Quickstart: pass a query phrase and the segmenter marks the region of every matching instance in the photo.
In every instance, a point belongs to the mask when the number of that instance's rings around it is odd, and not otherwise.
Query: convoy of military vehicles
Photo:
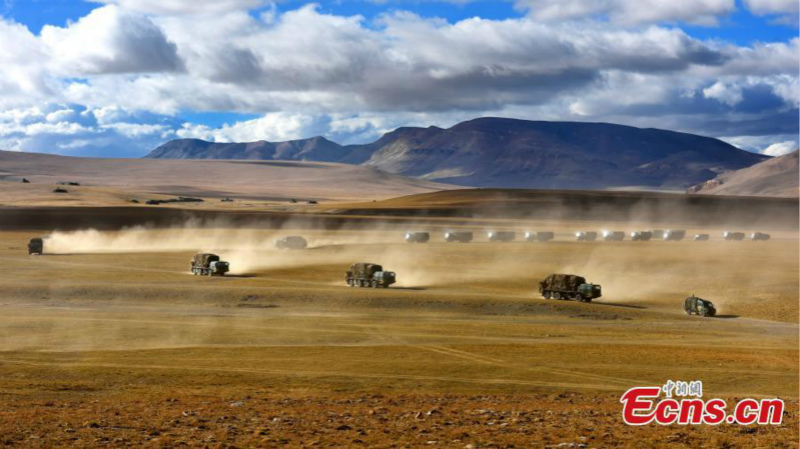
[[[587,283],[585,277],[569,274],[552,274],[539,283],[538,290],[545,299],[570,300],[589,302],[602,296],[602,289],[600,285]],[[354,263],[345,274],[345,283],[352,287],[387,288],[397,282],[396,273],[384,270],[383,265],[372,263]],[[230,271],[230,264],[215,254],[207,253],[198,253],[191,260],[190,270],[194,275],[211,276],[223,276]],[[654,239],[668,241],[682,241],[686,236],[686,230],[650,230],[646,231],[632,231],[629,235],[631,241],[649,241]],[[710,301],[692,295],[684,300],[684,311],[690,315],[694,314],[705,317],[714,317],[717,310]],[[583,242],[594,242],[600,237],[605,241],[623,241],[627,235],[621,231],[603,231],[599,234],[594,231],[579,231],[574,233],[575,240]],[[278,249],[289,249],[300,250],[308,247],[308,241],[300,236],[287,236],[274,241],[274,246]],[[444,242],[470,243],[474,237],[473,232],[459,231],[449,231],[444,233]],[[547,242],[555,239],[555,233],[550,231],[529,231],[524,233],[524,242]],[[515,240],[517,234],[512,231],[491,231],[486,234],[488,242],[510,242]],[[41,255],[45,253],[45,244],[47,237],[31,238],[28,244],[28,255]],[[409,243],[428,243],[431,239],[430,232],[414,231],[405,233],[405,241]],[[745,233],[736,231],[725,231],[722,235],[722,240],[733,241],[742,241],[747,237]],[[770,234],[754,232],[748,237],[753,241],[765,241],[771,238]],[[711,238],[708,233],[694,234],[693,241],[707,241]]]

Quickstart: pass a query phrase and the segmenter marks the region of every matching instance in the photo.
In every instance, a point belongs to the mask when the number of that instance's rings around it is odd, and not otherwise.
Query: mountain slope
[[[323,151],[314,143],[309,150],[280,153],[271,149],[275,144],[260,142],[249,144],[214,144],[206,142],[174,141],[166,144],[147,156],[158,158],[181,158],[314,159],[364,165],[388,172],[465,186],[490,187],[582,189],[630,188],[681,189],[712,179],[721,173],[748,167],[763,160],[765,156],[743,151],[717,139],[657,129],[642,129],[620,125],[600,123],[531,121],[501,118],[482,118],[461,123],[451,128],[400,128],[387,134],[371,144],[330,147]],[[292,143],[296,147],[306,144]]]
[[[591,188],[628,187],[672,188],[683,187],[712,178],[724,171],[746,167],[763,160],[762,156],[740,150],[716,139],[668,131],[598,123],[538,122],[507,119],[485,118],[462,123],[449,129],[399,130],[373,145],[374,151],[366,164],[386,171],[462,185],[491,187],[558,188]]]
[[[798,197],[798,192],[800,188],[800,172],[799,149],[791,153],[770,159],[750,167],[725,173],[709,181],[694,186],[688,189],[688,193],[712,194],[746,196]]]

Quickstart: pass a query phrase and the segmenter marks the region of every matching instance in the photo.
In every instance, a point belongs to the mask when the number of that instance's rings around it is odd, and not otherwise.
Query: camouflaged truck
[[[214,254],[205,253],[196,254],[192,259],[191,264],[191,271],[194,275],[223,276],[229,271],[229,263],[220,260],[220,257]]]
[[[42,255],[43,253],[44,242],[43,238],[31,238],[28,244],[28,249],[29,255]]]
[[[300,236],[288,236],[277,240],[274,243],[275,248],[279,249],[298,250],[306,249],[308,245],[307,240]]]
[[[763,233],[759,232],[755,232],[751,234],[750,239],[752,241],[765,241],[770,240],[771,236],[770,234]]]
[[[516,237],[516,233],[512,231],[489,231],[487,234],[488,241],[493,242],[509,242],[514,241]]]
[[[385,271],[381,265],[370,263],[356,263],[351,266],[349,271],[346,272],[345,281],[351,287],[387,288],[396,282],[396,274],[393,272]]]
[[[552,298],[557,300],[566,299],[574,299],[583,302],[590,302],[594,299],[602,296],[601,286],[587,283],[585,277],[567,274],[552,274],[539,283],[539,291],[546,300]]]
[[[471,232],[453,232],[447,231],[444,236],[445,241],[449,243],[455,242],[462,243],[468,243],[472,241],[475,235]]]
[[[692,296],[686,298],[684,302],[684,311],[689,315],[696,314],[705,317],[712,317],[716,315],[716,309],[710,301],[692,295]]]
[[[577,241],[596,241],[598,234],[597,232],[591,231],[579,231],[575,233],[576,242]]]
[[[723,239],[727,241],[740,241],[744,240],[745,236],[746,235],[742,232],[726,231],[723,234]]]
[[[430,241],[430,233],[426,232],[407,232],[405,235],[405,241],[408,243],[426,243]]]
[[[630,233],[630,237],[631,241],[650,241],[653,237],[653,235],[651,231],[635,231]]]
[[[528,242],[545,242],[553,240],[555,236],[554,232],[548,231],[540,231],[536,232],[528,231],[530,232],[525,232],[524,236],[524,240]]]

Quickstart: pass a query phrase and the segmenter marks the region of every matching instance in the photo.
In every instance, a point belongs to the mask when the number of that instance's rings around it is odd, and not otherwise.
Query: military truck
[[[664,236],[664,241],[680,241],[684,239],[686,235],[686,230],[666,230]]]
[[[746,235],[742,232],[738,232],[726,231],[723,234],[723,239],[727,241],[740,241],[744,240],[745,236]]]
[[[649,241],[651,240],[653,236],[652,232],[648,231],[633,231],[635,232],[631,232],[630,237],[632,241]]]
[[[573,299],[584,302],[591,302],[593,299],[601,297],[601,286],[587,283],[584,277],[568,274],[551,274],[544,280],[539,283],[539,291],[546,300],[552,298],[557,300],[566,299]]]
[[[516,233],[512,231],[490,231],[487,233],[487,237],[490,242],[510,242],[516,239]]]
[[[684,302],[684,310],[689,315],[695,314],[706,317],[712,317],[716,315],[716,309],[710,301],[692,295],[692,296],[686,298]]]
[[[44,242],[43,238],[31,238],[28,244],[28,249],[29,255],[42,255],[43,253]]]
[[[354,263],[346,273],[345,279],[347,284],[352,287],[360,287],[387,288],[396,282],[396,274],[393,272],[385,271],[381,265],[370,263]]]
[[[531,232],[529,231],[524,234],[525,241],[531,242],[535,241],[542,242],[546,242],[554,239],[554,232],[546,231]]]
[[[653,239],[661,240],[664,239],[665,235],[665,231],[660,229],[652,229],[654,230],[650,230]]]
[[[300,236],[288,236],[277,240],[274,243],[275,248],[280,249],[300,250],[308,247],[307,240]]]
[[[598,235],[597,232],[591,231],[580,231],[575,233],[576,241],[596,241]]]
[[[708,234],[696,234],[694,237],[694,241],[709,241],[710,239],[710,235]]]
[[[444,236],[446,242],[451,242],[468,243],[472,241],[474,237],[473,232],[446,232]]]
[[[430,234],[427,232],[407,232],[405,235],[405,241],[408,243],[426,243],[430,241]]]
[[[625,233],[620,231],[604,231],[603,230],[602,235],[603,240],[608,241],[623,241],[625,237]]]
[[[755,233],[751,234],[750,240],[755,241],[766,241],[770,239],[772,235],[759,232],[753,232]]]
[[[200,275],[215,276],[213,275],[224,276],[229,270],[229,263],[220,260],[220,257],[214,254],[206,253],[199,253],[192,258],[191,265],[191,272],[195,275]]]

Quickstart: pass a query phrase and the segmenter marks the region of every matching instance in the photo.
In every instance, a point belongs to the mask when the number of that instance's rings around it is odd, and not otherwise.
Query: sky
[[[0,149],[100,157],[140,157],[166,141],[177,138],[198,138],[218,142],[281,141],[321,135],[343,144],[370,142],[399,126],[450,126],[475,117],[495,116],[525,119],[604,122],[674,130],[716,137],[746,150],[777,156],[797,148],[800,98],[800,55],[798,51],[798,0],[345,0],[312,2],[297,0],[0,0]]]

